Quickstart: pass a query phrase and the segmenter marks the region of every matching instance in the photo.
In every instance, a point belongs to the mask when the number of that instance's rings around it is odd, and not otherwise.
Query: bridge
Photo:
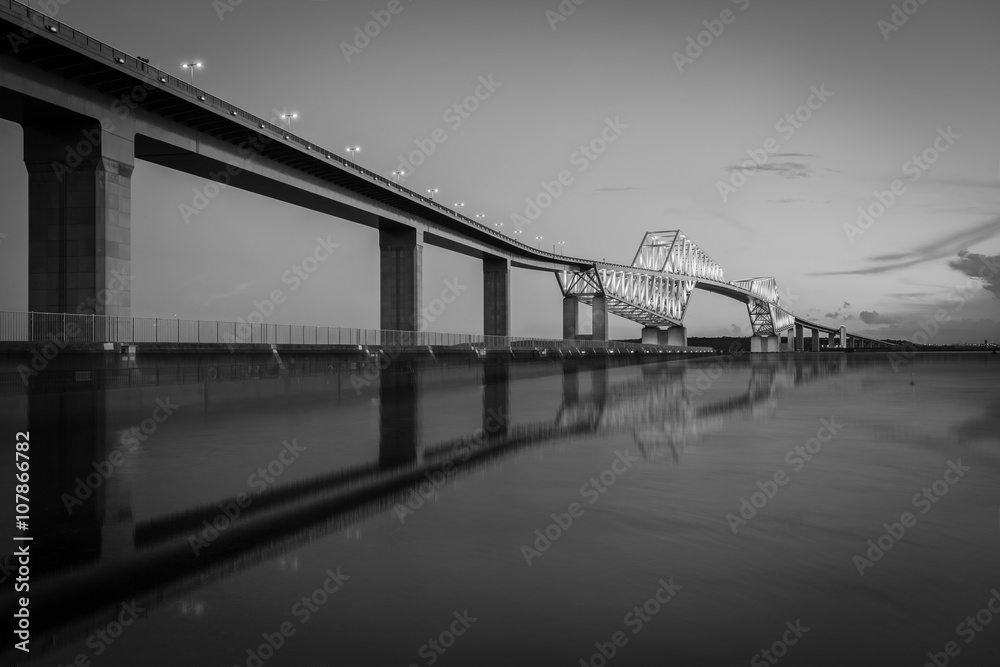
[[[275,122],[250,113],[19,2],[0,0],[0,29],[9,36],[0,45],[0,117],[23,126],[24,160],[28,174],[29,225],[28,308],[32,313],[79,313],[81,304],[91,304],[95,316],[128,317],[131,312],[130,286],[121,276],[131,276],[131,174],[139,159],[379,230],[381,331],[414,331],[420,327],[423,246],[432,245],[482,260],[484,276],[484,336],[510,336],[510,270],[517,268],[554,272],[563,296],[563,339],[577,340],[580,302],[592,306],[592,341],[608,340],[607,315],[613,313],[641,325],[644,344],[682,346],[687,342],[683,319],[693,288],[714,292],[745,303],[753,332],[752,352],[779,352],[782,333],[788,332],[791,350],[804,350],[804,329],[812,330],[812,351],[821,350],[820,333],[827,333],[826,347],[889,347],[884,343],[795,316],[780,304],[776,281],[772,276],[726,282],[721,267],[679,230],[647,233],[630,266],[564,256],[530,247],[288,131]]]

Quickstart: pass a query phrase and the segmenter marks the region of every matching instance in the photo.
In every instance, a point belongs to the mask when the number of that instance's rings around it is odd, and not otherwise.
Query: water
[[[1000,614],[980,613],[981,632],[962,622],[983,610],[1000,584],[1000,361],[995,354],[920,356],[894,370],[886,355],[780,355],[601,369],[584,363],[564,374],[559,365],[508,368],[508,395],[477,368],[425,373],[395,394],[330,381],[258,381],[236,386],[164,387],[103,393],[108,418],[97,433],[123,451],[124,461],[102,485],[103,511],[67,517],[64,507],[48,508],[51,525],[81,535],[79,549],[53,554],[43,564],[55,582],[126,582],[110,604],[69,602],[63,622],[33,636],[32,664],[69,665],[81,655],[99,665],[581,665],[770,665],[762,649],[785,665],[923,665],[953,641],[951,665],[1000,665]],[[396,479],[413,465],[434,463],[438,444],[468,437],[483,424],[484,396],[510,418],[488,447],[518,444],[470,462],[437,489],[412,485],[386,490],[349,515],[311,509],[336,496],[304,484],[348,470],[355,491]],[[284,443],[300,449],[265,488],[276,493],[253,518],[278,521],[230,550],[221,538],[192,561],[187,514],[254,488],[249,477],[280,457]],[[179,406],[133,451],[122,445],[121,429],[141,423],[167,397]],[[0,398],[5,434],[24,429],[30,404],[26,397]],[[142,613],[116,637],[98,635],[133,597]],[[80,464],[47,466],[39,457],[34,475],[72,478]],[[275,642],[285,623],[279,649],[258,651],[269,633]],[[173,555],[133,572],[159,550]],[[170,530],[167,517],[179,518],[188,530]],[[79,415],[81,397],[61,408]],[[40,552],[54,544],[43,539],[32,544]],[[152,529],[158,540],[135,544]],[[315,592],[312,611],[300,603]]]

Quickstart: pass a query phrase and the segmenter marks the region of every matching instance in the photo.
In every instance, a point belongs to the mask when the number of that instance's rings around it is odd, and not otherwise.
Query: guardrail
[[[245,344],[283,344],[420,347],[435,346],[466,347],[472,349],[601,349],[638,352],[710,351],[710,348],[672,347],[614,341],[571,340],[419,331],[420,332],[286,324],[189,320],[172,318],[151,318],[78,314],[0,311],[0,342],[27,342],[63,346],[73,343],[116,343],[139,344],[161,343],[238,345]]]

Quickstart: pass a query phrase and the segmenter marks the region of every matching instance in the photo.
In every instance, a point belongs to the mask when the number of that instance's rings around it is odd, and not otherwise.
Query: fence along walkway
[[[0,342],[113,343],[249,344],[285,344],[374,346],[399,345],[403,347],[456,346],[485,349],[536,348],[545,349],[592,348],[649,352],[656,351],[707,351],[709,348],[667,348],[662,346],[614,341],[569,340],[434,332],[391,331],[375,329],[279,324],[190,320],[74,314],[0,311]]]

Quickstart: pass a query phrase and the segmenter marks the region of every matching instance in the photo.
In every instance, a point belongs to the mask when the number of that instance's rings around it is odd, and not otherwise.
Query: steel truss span
[[[663,327],[681,326],[692,291],[696,288],[721,294],[745,303],[754,337],[778,335],[803,321],[780,305],[780,296],[775,277],[759,277],[735,281],[726,281],[721,266],[679,230],[646,233],[630,265],[626,266],[597,262],[580,270],[564,270],[555,274],[564,297],[574,297],[585,303],[592,303],[594,297],[605,296],[608,312],[645,326]]]

